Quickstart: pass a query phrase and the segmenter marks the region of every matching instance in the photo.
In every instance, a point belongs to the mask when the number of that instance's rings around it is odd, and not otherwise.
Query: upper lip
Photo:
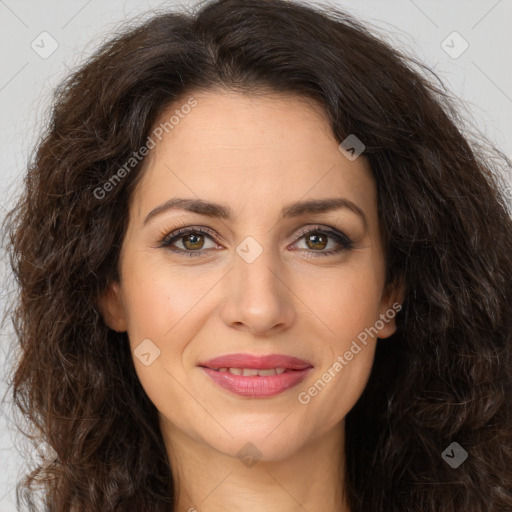
[[[300,370],[313,366],[308,362],[296,357],[281,354],[259,355],[237,353],[220,356],[198,364],[198,366],[207,367],[213,369],[225,368],[260,369],[284,368],[287,369]]]

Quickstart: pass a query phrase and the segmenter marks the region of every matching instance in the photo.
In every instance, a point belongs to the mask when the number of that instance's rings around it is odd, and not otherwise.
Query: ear
[[[402,306],[405,295],[405,285],[402,279],[396,278],[390,284],[389,282],[383,293],[380,306],[380,315],[376,322],[376,327],[379,331],[377,337],[382,339],[387,338],[394,334],[396,331],[396,323],[395,318],[403,306]]]
[[[122,299],[119,282],[113,282],[98,299],[98,305],[105,322],[111,329],[117,332],[125,332],[127,329],[127,325],[124,305]]]

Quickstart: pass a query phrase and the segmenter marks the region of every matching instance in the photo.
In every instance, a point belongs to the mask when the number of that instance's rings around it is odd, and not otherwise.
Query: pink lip
[[[215,369],[226,367],[229,368],[268,369],[280,367],[285,369],[300,370],[313,366],[308,362],[295,357],[279,354],[273,354],[262,356],[254,356],[249,354],[237,353],[235,354],[230,354],[211,359],[205,362],[198,363],[199,366]]]
[[[252,356],[248,354],[230,354],[232,355],[221,356],[199,364],[203,371],[217,384],[227,390],[239,395],[252,398],[273,396],[293,387],[303,381],[313,366],[307,362],[294,357],[279,354],[263,356]],[[238,368],[269,369],[278,367],[287,369],[284,373],[268,376],[247,376],[231,374],[229,371],[221,372],[216,369],[221,368]]]

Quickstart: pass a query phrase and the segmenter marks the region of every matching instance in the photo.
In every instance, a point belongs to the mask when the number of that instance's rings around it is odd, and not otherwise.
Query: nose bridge
[[[259,242],[254,237],[249,236],[237,246],[234,267],[237,283],[245,291],[241,296],[250,297],[254,295],[256,300],[260,294],[267,295],[267,301],[277,298],[276,296],[281,294],[279,280],[276,276],[279,272],[281,267],[278,260],[279,260],[273,252],[268,243]]]
[[[283,268],[277,255],[265,243],[265,247],[253,237],[247,237],[237,247],[230,279],[226,321],[232,324],[243,324],[248,328],[256,332],[263,333],[277,325],[284,325],[290,322],[293,316],[293,305],[283,276],[279,276]]]

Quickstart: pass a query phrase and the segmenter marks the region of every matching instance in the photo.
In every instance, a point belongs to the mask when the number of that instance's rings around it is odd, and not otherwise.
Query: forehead
[[[357,203],[374,203],[376,198],[375,185],[368,161],[363,156],[351,162],[340,151],[322,107],[308,98],[284,94],[246,95],[230,92],[199,92],[185,98],[182,102],[176,102],[161,115],[155,126],[162,126],[192,96],[198,102],[194,108],[183,110],[178,122],[157,142],[146,161],[143,177],[134,198],[140,215],[171,197],[194,197],[230,203],[234,211],[256,207],[279,205],[295,201],[301,198],[334,197],[342,196]]]

